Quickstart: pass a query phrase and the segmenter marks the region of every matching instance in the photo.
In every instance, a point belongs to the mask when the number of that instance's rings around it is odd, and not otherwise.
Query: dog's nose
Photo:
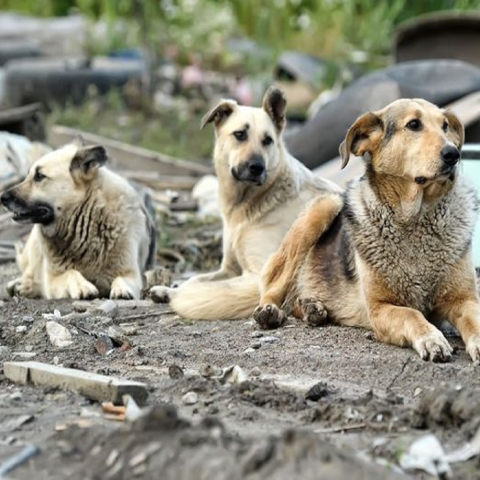
[[[251,175],[256,177],[260,176],[264,173],[265,169],[265,164],[263,160],[259,158],[255,158],[249,161],[248,168],[249,172]]]
[[[11,192],[9,190],[7,191],[6,191],[1,195],[0,200],[3,205],[5,205],[11,200],[12,196]]]
[[[455,166],[458,162],[460,157],[460,153],[458,149],[455,147],[451,145],[446,145],[448,146],[443,147],[441,151],[441,156],[442,160],[447,166],[451,167]]]

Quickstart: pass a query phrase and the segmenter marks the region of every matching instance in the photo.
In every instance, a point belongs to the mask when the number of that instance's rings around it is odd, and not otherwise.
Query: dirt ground
[[[153,407],[146,416],[131,425],[105,419],[100,405],[75,393],[56,389],[14,385],[0,374],[0,465],[27,445],[39,446],[40,453],[11,472],[7,478],[20,480],[93,479],[235,479],[294,478],[363,479],[430,478],[424,473],[400,471],[399,458],[415,440],[433,431],[448,453],[471,439],[480,426],[480,367],[472,365],[458,336],[448,337],[456,351],[450,364],[424,363],[412,350],[380,344],[365,330],[332,326],[312,329],[294,321],[278,331],[261,332],[251,319],[234,322],[193,322],[180,319],[165,306],[142,302],[118,302],[118,308],[112,315],[100,314],[93,307],[103,301],[87,302],[14,300],[4,297],[0,313],[0,362],[34,360],[147,383],[150,391],[146,407]],[[73,344],[63,349],[51,346],[45,326],[51,315],[73,334]],[[452,479],[480,479],[480,457],[452,465]],[[238,365],[249,378],[240,384],[217,379],[222,368]],[[98,337],[114,330],[122,337],[107,354],[99,347]],[[0,277],[2,283],[18,274],[15,264],[3,264]]]

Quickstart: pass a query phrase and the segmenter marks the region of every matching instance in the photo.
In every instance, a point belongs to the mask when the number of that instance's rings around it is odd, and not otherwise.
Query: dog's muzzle
[[[259,186],[263,185],[265,183],[267,176],[266,166],[263,157],[255,155],[257,156],[252,156],[249,160],[243,163],[238,166],[231,169],[232,174],[235,179],[239,181],[251,182]]]
[[[440,155],[442,162],[442,173],[446,174],[454,170],[460,159],[460,152],[455,146],[451,145],[447,145],[441,149]]]
[[[31,204],[29,204],[22,199],[18,197],[10,190],[8,190],[1,195],[0,199],[2,204],[13,213],[13,220],[19,223],[37,223],[45,225],[51,223],[54,219],[54,209],[49,205],[38,202]]]

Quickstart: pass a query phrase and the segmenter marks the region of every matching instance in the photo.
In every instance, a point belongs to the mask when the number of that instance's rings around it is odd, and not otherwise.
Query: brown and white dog
[[[220,201],[223,220],[223,259],[219,271],[196,276],[176,289],[153,287],[150,292],[154,301],[169,301],[176,312],[185,317],[195,319],[237,319],[251,316],[259,300],[259,275],[269,256],[274,253],[293,222],[311,199],[340,189],[330,182],[317,178],[305,167],[288,153],[283,142],[282,135],[286,120],[285,116],[286,102],[283,94],[279,89],[272,87],[265,94],[262,108],[241,106],[232,100],[224,100],[207,113],[202,122],[202,128],[209,123],[214,123],[216,139],[214,151],[214,164],[219,181]]]
[[[47,154],[33,164],[26,180],[2,194],[1,201],[14,215],[13,219],[18,222],[35,224],[23,250],[18,253],[17,260],[22,272],[22,276],[8,285],[9,293],[29,297],[43,297],[48,299],[69,298],[79,299],[106,296],[113,298],[139,298],[142,287],[142,272],[153,265],[155,254],[155,232],[153,224],[140,197],[132,186],[121,176],[103,166],[107,161],[107,151],[101,146],[84,146],[80,138],[74,142]]]
[[[347,164],[351,153],[364,157],[366,168],[364,176],[350,184],[343,198],[334,196],[317,199],[295,223],[278,250],[263,271],[262,299],[256,313],[264,327],[279,326],[285,311],[295,313],[309,324],[317,325],[329,320],[344,325],[372,328],[378,340],[396,345],[413,347],[424,360],[445,361],[450,359],[453,349],[434,323],[440,320],[448,320],[457,328],[466,345],[467,352],[474,361],[480,361],[480,307],[475,274],[471,258],[471,243],[479,202],[477,194],[459,174],[460,150],[464,140],[463,126],[453,113],[442,110],[423,100],[403,100],[396,101],[379,111],[363,115],[353,124],[340,148],[344,168]]]

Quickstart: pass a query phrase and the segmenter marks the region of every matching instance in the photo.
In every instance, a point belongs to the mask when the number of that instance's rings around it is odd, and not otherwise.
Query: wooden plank
[[[212,173],[213,169],[212,167],[177,158],[140,147],[134,146],[121,142],[87,132],[82,131],[59,125],[55,125],[50,128],[48,142],[52,147],[57,148],[72,141],[76,135],[80,134],[90,144],[100,144],[106,147],[111,157],[112,166],[120,170],[154,171],[164,175],[184,175],[197,177]]]
[[[4,362],[3,369],[5,377],[13,382],[21,384],[32,383],[39,386],[54,387],[69,390],[77,391],[88,398],[101,402],[108,401],[121,404],[123,395],[128,394],[140,405],[144,404],[148,395],[147,387],[145,384],[87,372],[80,370],[60,367],[33,361],[28,362]]]
[[[198,181],[198,177],[173,175],[164,175],[154,172],[134,171],[122,170],[121,172],[123,176],[130,180],[144,185],[156,190],[185,190],[190,191]]]

